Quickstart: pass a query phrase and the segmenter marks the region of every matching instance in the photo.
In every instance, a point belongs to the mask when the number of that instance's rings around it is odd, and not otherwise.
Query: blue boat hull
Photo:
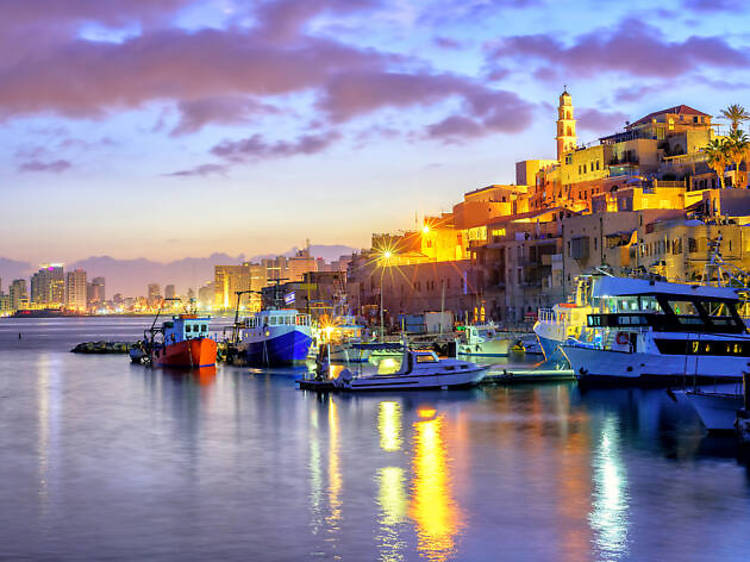
[[[312,340],[311,336],[296,330],[278,336],[266,338],[256,341],[249,341],[243,353],[245,362],[252,366],[286,366],[304,363],[307,359]]]

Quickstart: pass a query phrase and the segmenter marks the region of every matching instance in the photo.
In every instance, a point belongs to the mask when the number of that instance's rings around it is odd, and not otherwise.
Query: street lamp
[[[381,269],[380,284],[380,340],[383,341],[384,331],[384,318],[383,289],[383,277],[385,268],[393,254],[391,250],[386,249],[382,252],[379,260]]]

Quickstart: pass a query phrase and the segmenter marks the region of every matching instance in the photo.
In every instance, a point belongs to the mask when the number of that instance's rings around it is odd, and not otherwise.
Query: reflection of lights
[[[626,488],[627,483],[622,462],[619,456],[619,438],[614,418],[609,417],[605,421],[595,463],[594,484],[594,506],[589,518],[592,528],[597,534],[596,542],[603,554],[612,555],[621,555],[625,553],[627,547],[628,519],[628,496]]]
[[[322,484],[320,447],[318,435],[318,409],[313,407],[310,412],[310,472],[311,493],[310,497],[312,516],[312,522],[313,532],[316,533],[321,523],[320,509]]]
[[[427,419],[434,418],[436,414],[436,409],[429,407],[421,407],[417,409],[417,416],[423,419]]]
[[[401,449],[401,408],[399,403],[392,401],[384,401],[379,403],[378,422],[378,428],[380,436],[380,447],[386,451],[395,451]]]
[[[420,421],[413,423],[416,432],[413,464],[414,480],[410,514],[417,524],[418,546],[420,553],[431,560],[442,561],[455,554],[455,537],[461,524],[459,510],[451,496],[451,484],[446,450],[441,433],[443,420],[439,417],[428,421]]]
[[[329,479],[329,506],[331,512],[327,520],[332,529],[337,529],[339,521],[341,517],[341,504],[340,495],[342,484],[342,478],[339,465],[339,432],[337,406],[332,397],[329,400],[329,415],[328,419],[329,433],[329,461],[328,465]]]
[[[378,470],[376,477],[379,485],[378,500],[380,511],[380,531],[376,539],[380,553],[380,559],[391,561],[403,560],[403,552],[407,544],[399,536],[399,525],[406,521],[407,499],[404,487],[404,471],[401,467],[389,466]]]

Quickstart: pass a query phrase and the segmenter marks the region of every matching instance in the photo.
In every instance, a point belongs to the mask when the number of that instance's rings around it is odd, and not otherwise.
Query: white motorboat
[[[695,410],[704,426],[710,431],[734,431],[738,411],[743,405],[743,397],[741,393],[719,392],[708,392],[696,389],[674,392],[680,401],[687,401]]]
[[[462,335],[457,345],[457,354],[467,356],[478,356],[491,357],[508,356],[511,344],[511,339],[509,335],[505,334],[492,324],[483,324],[479,325],[469,325],[461,327],[459,331]]]
[[[377,374],[357,375],[345,368],[332,383],[338,390],[360,391],[470,387],[479,383],[485,375],[488,366],[480,366],[470,362],[453,359],[441,359],[432,351],[427,351],[406,349],[403,353],[400,363],[392,358],[387,358],[380,363]]]
[[[692,382],[732,382],[740,379],[750,360],[750,337],[737,311],[738,297],[734,289],[626,278],[606,277],[598,280],[591,295],[599,301],[599,312],[588,315],[586,327],[577,341],[569,340],[562,345],[562,350],[580,381],[615,384],[628,383],[647,383],[666,384]]]

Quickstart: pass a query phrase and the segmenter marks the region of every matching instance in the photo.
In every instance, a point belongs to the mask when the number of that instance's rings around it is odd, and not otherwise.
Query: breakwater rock
[[[74,353],[95,354],[127,354],[132,347],[134,347],[135,343],[122,342],[98,341],[96,342],[84,342],[77,345],[70,351]]]

